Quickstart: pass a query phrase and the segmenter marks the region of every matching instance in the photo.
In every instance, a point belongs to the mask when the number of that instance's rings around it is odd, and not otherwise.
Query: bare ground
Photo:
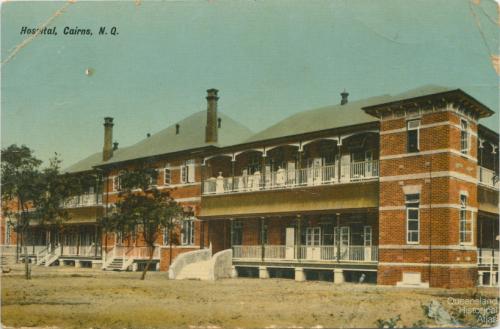
[[[215,282],[195,281],[172,281],[167,279],[167,273],[149,272],[145,281],[139,281],[140,273],[103,272],[98,270],[65,268],[33,268],[33,279],[28,281],[23,278],[22,267],[14,267],[12,273],[2,275],[1,321],[4,326],[15,327],[98,328],[156,328],[201,327],[242,328],[323,327],[374,328],[378,319],[387,320],[400,315],[399,327],[437,326],[435,321],[425,316],[421,305],[427,305],[432,299],[437,300],[465,325],[480,325],[474,316],[459,317],[458,306],[449,304],[448,297],[461,298],[476,298],[480,295],[489,298],[497,298],[499,292],[495,289],[469,289],[455,290],[433,289],[406,289],[370,285],[348,284],[335,285],[329,282],[297,282],[285,279],[228,279]]]

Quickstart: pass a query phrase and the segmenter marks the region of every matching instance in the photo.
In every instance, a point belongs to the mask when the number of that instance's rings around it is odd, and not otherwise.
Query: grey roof
[[[68,173],[74,173],[88,171],[95,169],[93,167],[101,163],[102,163],[102,150],[101,152],[97,152],[87,157],[68,167],[63,170],[63,172]],[[122,152],[123,152],[130,147],[125,147],[114,151],[114,156],[118,156]]]
[[[277,138],[323,130],[377,121],[378,119],[365,113],[361,108],[365,106],[375,104],[389,96],[384,96],[374,97],[362,100],[349,102],[344,105],[340,105],[328,106],[301,112],[293,115],[250,137],[246,142],[251,142]]]
[[[64,169],[63,168],[63,172],[68,173],[72,173],[88,171],[93,169],[92,167],[101,161],[102,161],[102,152],[97,152]]]
[[[398,101],[399,100],[423,96],[429,94],[433,94],[451,90],[449,88],[431,85],[427,85],[398,94],[394,95],[387,94],[350,102],[344,105],[336,105],[323,107],[298,113],[291,116],[262,131],[257,133],[249,138],[246,142],[250,142],[259,141],[306,133],[323,130],[349,126],[378,121],[378,119],[366,113],[361,109],[368,106]]]
[[[434,85],[425,85],[420,87],[413,89],[394,95],[390,95],[387,99],[382,102],[378,104],[372,104],[374,105],[378,105],[382,104],[395,102],[407,99],[411,99],[424,96],[436,94],[451,91],[456,89],[442,86]]]
[[[201,111],[191,115],[177,123],[180,127],[180,133],[176,135],[176,123],[146,138],[131,146],[120,148],[114,152],[113,157],[107,161],[103,162],[101,152],[96,153],[86,158],[67,168],[65,172],[77,172],[89,170],[94,166],[104,165],[152,156],[172,153],[209,146],[223,147],[240,143],[251,136],[252,132],[246,127],[227,116],[224,113],[218,112],[218,116],[221,120],[221,128],[218,128],[218,143],[205,143],[206,111]]]

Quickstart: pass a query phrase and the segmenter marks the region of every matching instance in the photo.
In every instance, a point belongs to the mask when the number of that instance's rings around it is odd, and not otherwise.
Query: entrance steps
[[[0,264],[3,268],[4,267],[11,265],[14,265],[16,262],[16,255],[6,254],[2,254],[0,260]]]
[[[180,280],[186,279],[209,280],[209,276],[212,263],[211,259],[205,261],[201,261],[187,265],[182,269],[176,278]]]
[[[108,265],[106,266],[105,270],[120,271],[122,271],[124,266],[124,263],[123,258],[116,258],[112,260],[112,262]]]

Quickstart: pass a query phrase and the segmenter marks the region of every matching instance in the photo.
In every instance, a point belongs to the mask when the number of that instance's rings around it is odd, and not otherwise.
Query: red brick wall
[[[477,185],[468,181],[451,177],[449,173],[463,175],[472,179],[476,179],[477,165],[470,157],[476,157],[476,136],[471,136],[469,143],[471,149],[467,157],[447,150],[460,151],[460,121],[460,115],[450,111],[445,112],[425,113],[420,117],[421,125],[434,125],[421,128],[419,140],[420,152],[439,150],[445,152],[425,155],[413,152],[410,156],[382,159],[380,163],[379,226],[379,251],[378,284],[392,284],[402,280],[403,271],[420,272],[423,281],[433,286],[443,287],[474,286],[476,278],[476,252],[472,250],[459,250],[459,216],[460,192],[465,191],[468,195],[468,207],[477,208]],[[380,155],[382,157],[407,154],[406,118],[386,121],[381,121]],[[406,216],[404,186],[420,185],[420,240],[418,245],[406,245]],[[468,118],[470,131],[477,134],[477,125]],[[472,227],[476,228],[477,213],[475,213]],[[442,248],[429,250],[428,245]],[[430,177],[430,171],[435,175],[444,177]],[[476,244],[474,231],[472,247]],[[403,131],[389,132],[396,129],[403,129]],[[430,262],[434,264],[430,267],[425,265]],[[421,177],[410,177],[419,173]],[[423,264],[419,266],[410,265],[416,263]],[[394,178],[387,178],[390,176],[401,176]]]
[[[414,266],[403,266],[399,267],[391,266],[378,266],[378,272],[377,283],[383,285],[393,285],[402,280],[402,272],[420,272],[422,281],[425,282],[430,282],[430,287],[455,288],[466,288],[475,287],[477,284],[477,268],[460,268],[438,267],[430,267]]]
[[[195,217],[199,214],[200,208],[200,200],[186,201],[182,201],[182,199],[190,198],[201,198],[201,159],[195,159],[195,183],[183,184],[180,185],[180,167],[189,158],[179,158],[168,160],[159,160],[151,166],[158,169],[159,174],[157,181],[158,187],[162,189],[166,188],[174,199],[181,199],[179,203],[182,207],[192,208]],[[116,203],[119,199],[118,192],[113,190],[113,181],[112,177],[118,175],[123,170],[134,170],[133,165],[125,165],[116,169],[109,173],[109,178],[105,183],[103,201],[111,204]],[[141,247],[146,245],[140,232],[133,236],[127,236],[123,239],[124,245],[136,246]],[[194,248],[199,248],[202,236],[200,231],[201,225],[200,221],[195,221],[194,228]],[[167,187],[163,185],[164,181],[164,169],[168,163],[171,170],[171,186]],[[115,243],[114,234],[108,234],[107,242],[109,250]],[[163,246],[163,235],[160,229],[156,243]],[[178,236],[179,244],[181,241],[180,227],[175,230],[175,234]],[[206,228],[205,237],[205,247],[208,247],[208,228]],[[103,237],[103,247],[105,244],[105,237]],[[106,198],[106,191],[110,192]]]

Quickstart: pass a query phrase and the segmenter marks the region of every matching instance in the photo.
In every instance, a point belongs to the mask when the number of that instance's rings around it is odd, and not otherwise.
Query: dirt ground
[[[4,327],[107,328],[280,328],[286,327],[321,328],[343,327],[352,328],[376,328],[376,320],[391,320],[399,315],[401,320],[396,322],[397,327],[437,326],[435,321],[425,316],[421,305],[428,305],[431,300],[437,300],[452,314],[466,325],[479,325],[475,316],[461,316],[457,305],[452,305],[449,298],[476,298],[480,295],[489,298],[497,298],[497,289],[446,290],[442,289],[406,289],[371,285],[349,284],[334,285],[330,282],[307,281],[300,282],[284,279],[228,279],[215,282],[169,280],[165,272],[149,272],[145,281],[139,281],[140,273],[107,272],[88,269],[34,267],[32,280],[28,281],[24,279],[21,267],[16,267],[12,272],[1,277],[1,321]]]

